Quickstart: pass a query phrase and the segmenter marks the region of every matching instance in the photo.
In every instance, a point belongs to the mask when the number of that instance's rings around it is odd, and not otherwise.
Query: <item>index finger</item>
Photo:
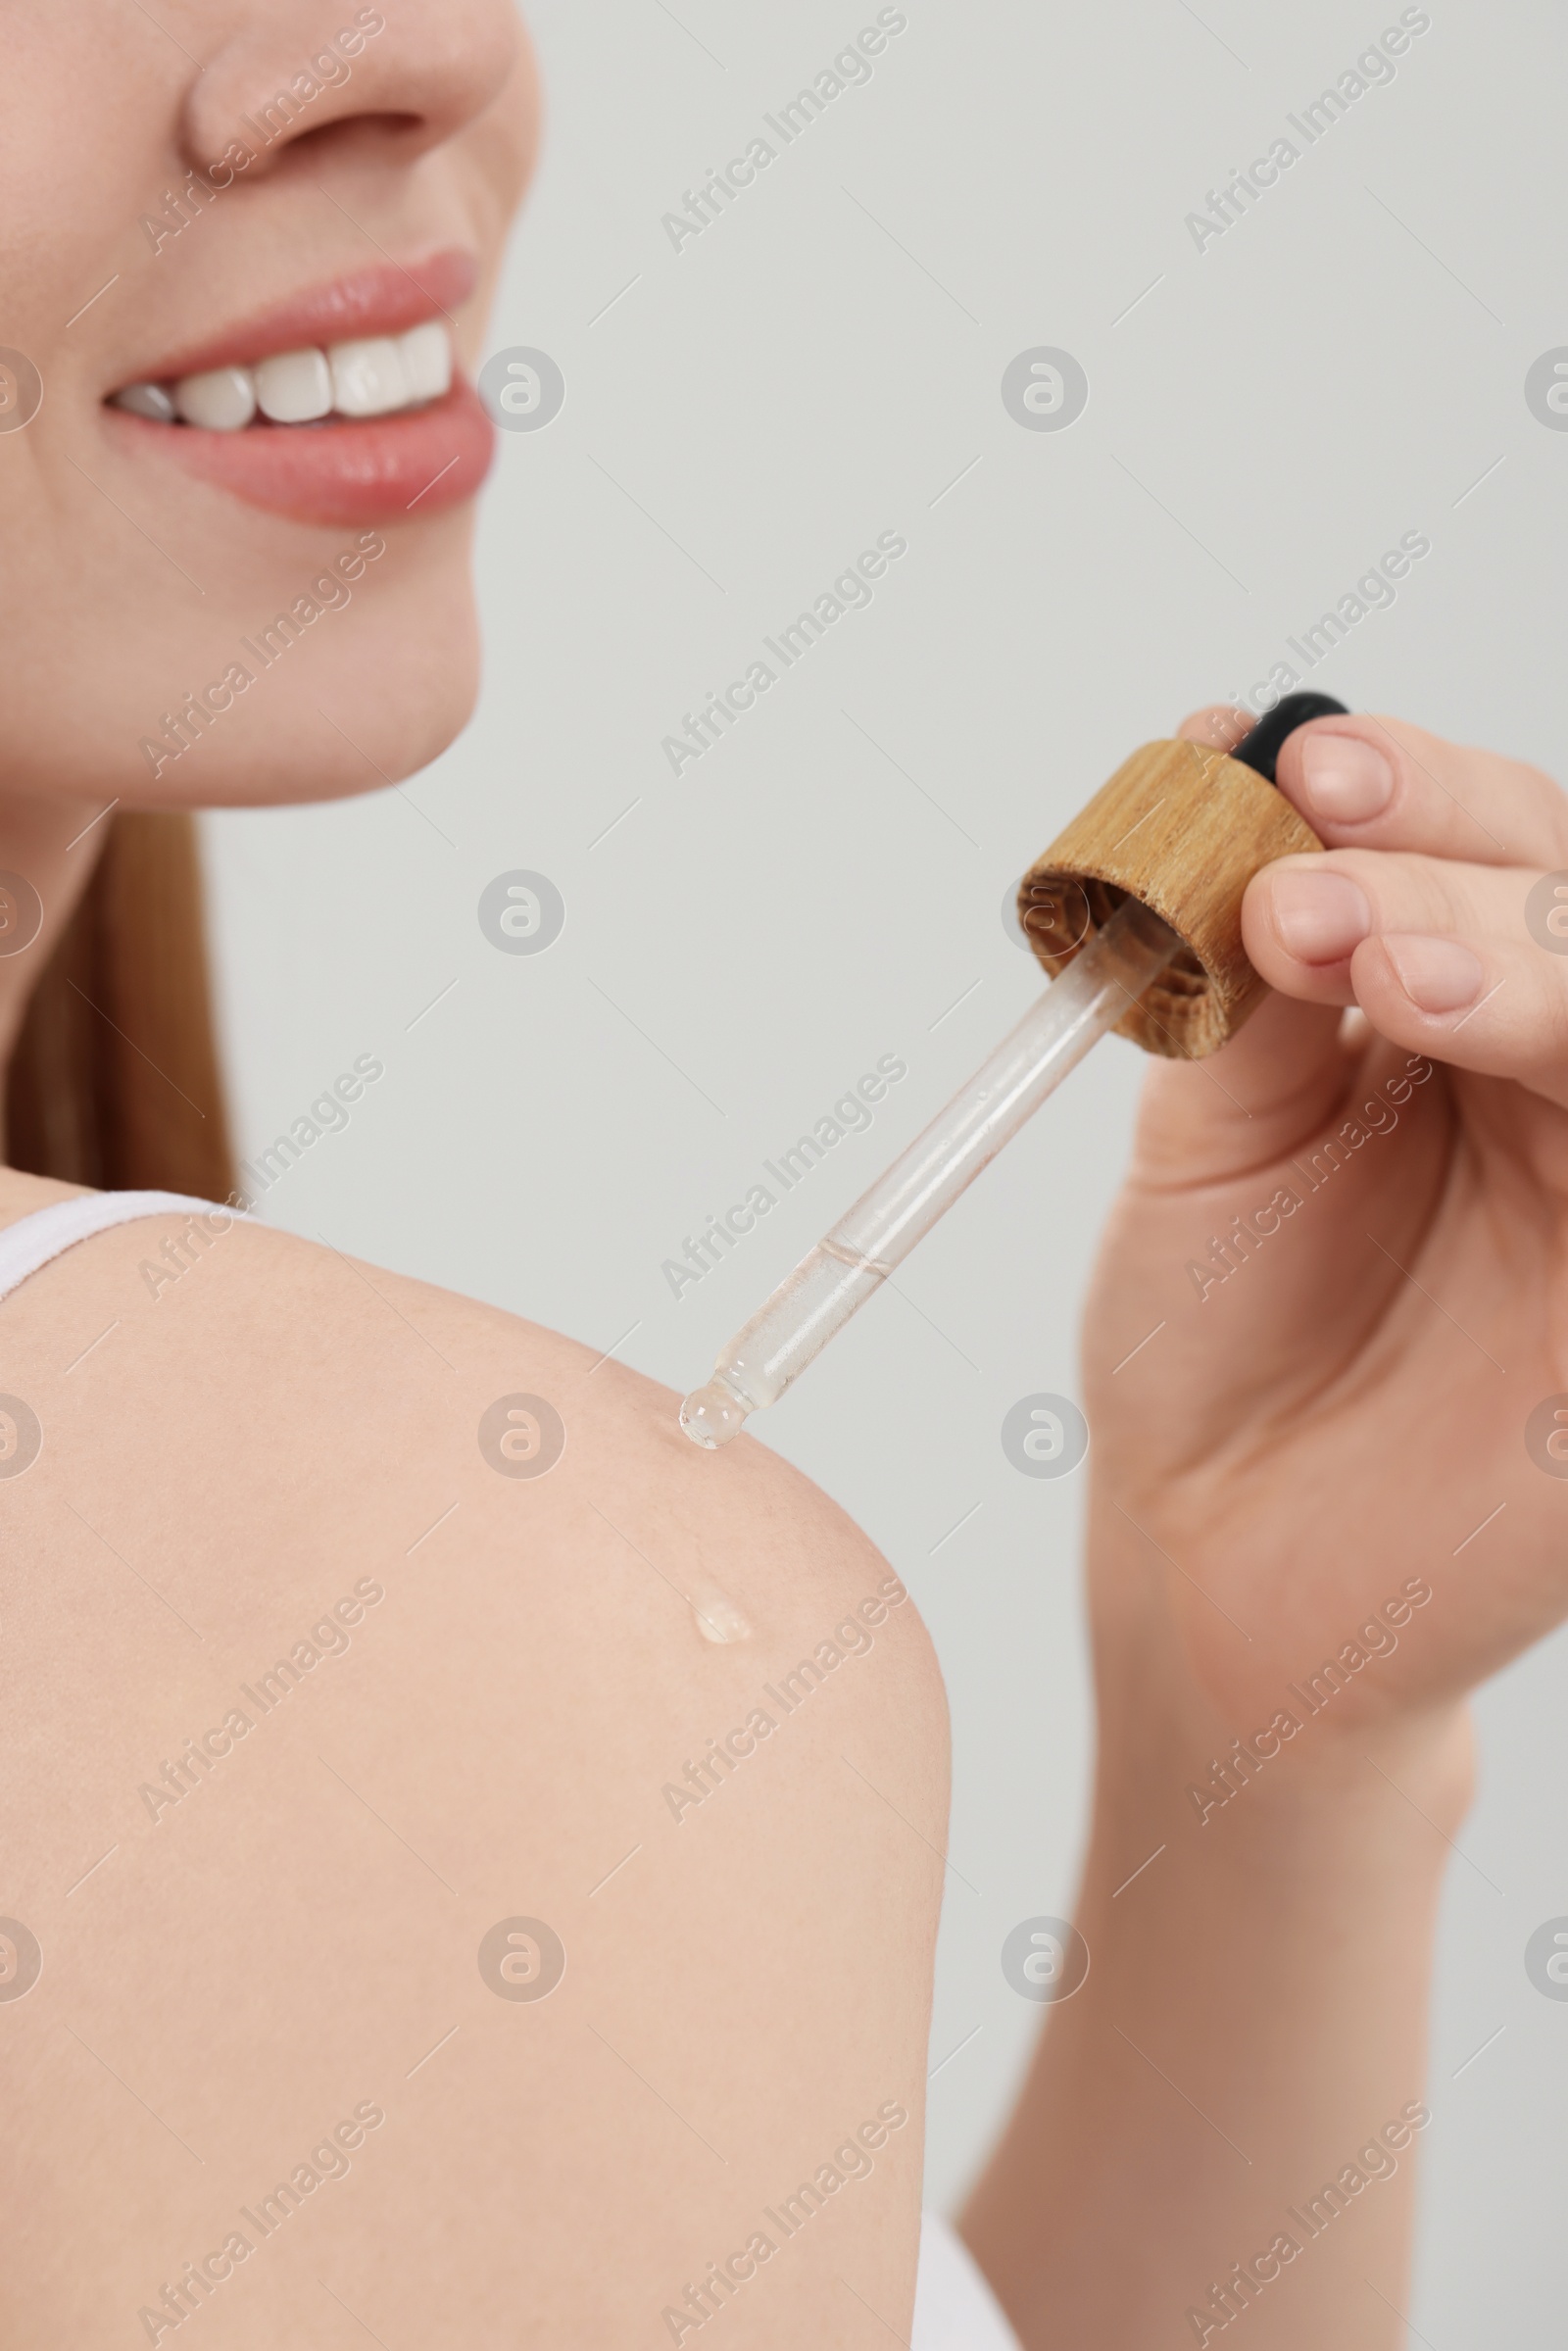
[[[1396,718],[1349,712],[1311,721],[1289,736],[1277,759],[1277,784],[1328,847],[1385,849],[1487,864],[1553,868],[1568,864],[1568,800],[1552,778],[1532,765],[1494,753],[1452,743]]]

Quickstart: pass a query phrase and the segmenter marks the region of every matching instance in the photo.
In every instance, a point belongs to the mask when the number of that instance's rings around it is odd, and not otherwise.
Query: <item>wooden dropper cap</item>
[[[1121,765],[1024,876],[1018,895],[1019,919],[1041,964],[1054,978],[1129,894],[1151,907],[1178,933],[1185,947],[1116,1026],[1147,1051],[1172,1057],[1197,1058],[1213,1052],[1235,1034],[1266,991],[1243,947],[1240,909],[1248,883],[1263,865],[1283,856],[1322,850],[1322,842],[1275,786],[1275,764],[1286,736],[1310,719],[1345,711],[1345,706],[1324,694],[1300,693],[1286,697],[1227,755],[1185,740],[1146,744]]]

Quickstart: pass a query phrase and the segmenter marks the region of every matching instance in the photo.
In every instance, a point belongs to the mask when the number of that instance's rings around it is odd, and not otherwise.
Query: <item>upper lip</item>
[[[174,380],[228,366],[249,366],[277,353],[373,336],[394,335],[457,307],[471,293],[478,273],[474,256],[466,250],[448,249],[407,264],[380,263],[339,277],[270,306],[249,318],[123,377],[123,384]]]

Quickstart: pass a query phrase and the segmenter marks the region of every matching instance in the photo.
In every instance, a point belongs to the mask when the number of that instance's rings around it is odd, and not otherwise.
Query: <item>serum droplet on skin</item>
[[[702,1638],[716,1645],[723,1645],[751,1639],[754,1629],[736,1602],[715,1584],[705,1579],[693,1585],[690,1594],[696,1626]]]
[[[687,1437],[704,1449],[717,1449],[740,1432],[747,1416],[747,1409],[727,1387],[715,1381],[687,1396],[680,1406],[680,1424]]]

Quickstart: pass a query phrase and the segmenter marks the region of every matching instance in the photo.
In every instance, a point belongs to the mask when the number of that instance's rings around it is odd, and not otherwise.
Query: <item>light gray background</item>
[[[266,1212],[292,1229],[562,1327],[678,1388],[1011,1023],[1036,987],[999,913],[1005,885],[1128,751],[1200,702],[1247,686],[1404,530],[1426,530],[1434,551],[1311,682],[1562,768],[1567,443],[1526,411],[1526,366],[1568,334],[1560,153],[1568,80],[1554,13],[1432,1],[1432,29],[1241,222],[1200,254],[1183,222],[1227,169],[1256,156],[1398,11],[1358,0],[1289,12],[1235,0],[1082,6],[907,0],[908,30],[717,222],[676,254],[660,219],[876,14],[846,0],[763,10],[720,0],[545,0],[534,11],[552,116],[541,171],[501,295],[490,347],[542,346],[565,371],[566,407],[545,432],[504,434],[479,536],[489,676],[463,741],[410,786],[359,804],[210,820],[215,917],[241,1148],[263,1147],[358,1053],[381,1053],[388,1075],[270,1197]],[[912,1587],[942,1650],[956,1730],[953,1846],[932,2054],[931,2194],[955,2197],[1004,2107],[1036,2020],[1001,1978],[999,1946],[1019,1917],[1070,1909],[1089,1768],[1090,1716],[1077,1583],[1081,1481],[1026,1481],[1000,1450],[1004,1410],[1031,1390],[1075,1391],[1075,1318],[1096,1231],[1124,1157],[1140,1057],[1117,1041],[1102,1051],[760,1430],[864,1525]],[[1568,2066],[1568,2012],[1525,1981],[1526,1936],[1567,1906],[1561,1639],[1483,1695],[1484,1786],[1445,1900],[1417,2326],[1432,2346],[1548,2339]],[[660,740],[886,528],[910,542],[877,591],[677,781]],[[908,1080],[702,1285],[673,1299],[660,1265],[885,1053],[907,1058]],[[543,869],[565,895],[565,933],[538,959],[496,954],[474,918],[481,888],[510,867]],[[1063,345],[1089,371],[1089,409],[1065,433],[1024,432],[1000,402],[1004,366],[1036,344]]]

